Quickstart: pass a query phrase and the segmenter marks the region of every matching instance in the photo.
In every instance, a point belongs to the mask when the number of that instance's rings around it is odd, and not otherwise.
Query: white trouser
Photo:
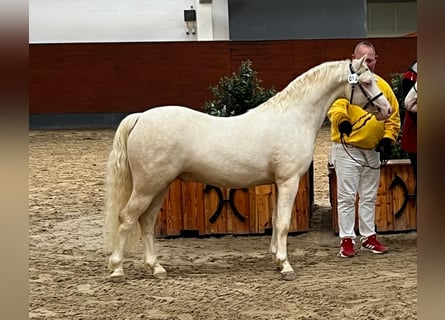
[[[355,223],[355,208],[356,194],[359,193],[359,205],[358,209],[359,231],[362,237],[366,237],[375,234],[375,205],[380,178],[380,170],[371,168],[379,168],[380,162],[379,157],[379,153],[374,150],[367,150],[358,148],[348,145],[343,146],[341,143],[334,143],[331,150],[331,161],[335,169],[337,180],[338,220],[340,238],[355,238],[356,236],[354,229]],[[370,168],[360,164],[364,164],[371,167]]]

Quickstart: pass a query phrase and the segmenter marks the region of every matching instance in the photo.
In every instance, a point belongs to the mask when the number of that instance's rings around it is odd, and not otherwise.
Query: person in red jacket
[[[415,178],[417,182],[417,113],[406,110],[405,112],[404,123],[402,131],[401,142],[401,148],[408,153],[414,172]],[[404,99],[417,80],[417,61],[415,61],[404,74],[402,80],[402,90]]]

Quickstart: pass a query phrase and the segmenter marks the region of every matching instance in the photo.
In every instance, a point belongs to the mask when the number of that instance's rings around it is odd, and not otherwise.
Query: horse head
[[[417,113],[417,80],[406,96],[404,100],[404,105],[406,110],[411,111],[409,112]]]
[[[358,59],[353,59],[349,65],[348,85],[346,91],[346,96],[350,97],[349,102],[360,106],[365,110],[375,115],[378,120],[385,120],[390,116],[392,107],[377,85],[375,76],[365,63],[366,59],[366,55]]]

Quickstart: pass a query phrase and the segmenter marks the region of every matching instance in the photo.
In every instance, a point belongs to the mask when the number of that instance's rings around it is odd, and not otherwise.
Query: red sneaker
[[[361,240],[362,244],[361,249],[362,250],[370,251],[376,254],[386,253],[388,250],[388,248],[380,243],[376,238],[375,234],[368,237],[362,237]]]
[[[345,238],[341,240],[341,244],[340,251],[339,253],[341,257],[353,257],[355,254],[354,249],[354,245],[355,243],[353,239],[349,238]]]

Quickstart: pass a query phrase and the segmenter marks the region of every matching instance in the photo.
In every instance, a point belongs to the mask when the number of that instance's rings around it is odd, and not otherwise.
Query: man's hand
[[[339,131],[342,134],[346,134],[349,138],[349,136],[352,131],[352,124],[348,121],[342,121],[339,125],[338,127]]]
[[[379,143],[375,150],[375,151],[380,152],[380,159],[383,160],[387,160],[390,158],[392,151],[392,140],[388,138],[382,138]]]

